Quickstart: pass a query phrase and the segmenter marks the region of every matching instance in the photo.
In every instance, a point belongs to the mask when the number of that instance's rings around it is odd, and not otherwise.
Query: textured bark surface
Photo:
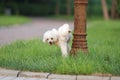
[[[71,0],[66,0],[67,4],[67,15],[70,16],[72,11],[70,10],[72,10],[71,7]]]
[[[55,12],[56,16],[60,15],[60,0],[57,0],[56,3],[56,7]]]
[[[117,10],[117,0],[112,0],[112,4],[111,13],[111,17],[112,19],[116,19],[118,17]]]
[[[107,7],[106,0],[101,0],[103,12],[103,15],[105,20],[109,20],[109,16]]]

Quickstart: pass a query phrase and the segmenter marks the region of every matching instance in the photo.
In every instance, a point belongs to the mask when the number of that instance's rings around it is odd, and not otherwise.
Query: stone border
[[[46,73],[34,72],[19,72],[21,73],[17,76],[20,77],[32,77],[43,78],[47,78],[50,73]]]
[[[92,76],[84,75],[64,75],[56,74],[48,73],[34,72],[28,72],[13,70],[11,70],[0,68],[0,75],[12,76],[19,77],[32,77],[39,78],[43,78],[51,80],[120,80],[120,76],[96,76],[92,75],[94,76],[90,75]]]
[[[20,72],[16,70],[12,70],[1,68],[0,69],[0,74],[3,75],[9,76],[7,75],[14,76],[18,76],[16,75]]]
[[[56,79],[69,80],[77,80],[77,75],[62,75],[56,74],[52,74],[48,76],[48,79]]]

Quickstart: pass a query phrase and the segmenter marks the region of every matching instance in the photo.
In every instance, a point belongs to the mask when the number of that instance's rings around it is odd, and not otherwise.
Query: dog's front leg
[[[60,44],[60,46],[62,54],[63,57],[67,57],[68,55],[68,48],[67,43],[63,42]]]

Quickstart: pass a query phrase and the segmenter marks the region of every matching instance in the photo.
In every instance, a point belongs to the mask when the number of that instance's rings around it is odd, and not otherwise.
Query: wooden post
[[[72,45],[71,54],[76,54],[76,52],[80,50],[81,51],[86,52],[84,53],[88,52],[87,45],[86,34],[87,36],[86,31],[86,10],[88,1],[86,0],[74,0],[74,35],[73,33],[74,37]]]

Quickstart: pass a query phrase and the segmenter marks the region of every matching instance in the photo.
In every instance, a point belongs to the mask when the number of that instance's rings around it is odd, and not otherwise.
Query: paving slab
[[[48,79],[51,80],[64,80],[62,79]]]
[[[41,78],[33,78],[23,77],[19,77],[13,80],[47,80],[49,79]]]
[[[28,78],[26,79],[24,80],[47,80],[49,79],[41,78]]]
[[[1,79],[7,76],[4,75],[1,75],[0,73],[0,79]]]
[[[48,79],[52,79],[56,80],[56,79],[69,80],[76,80],[76,76],[74,75],[62,75],[56,74],[52,74],[48,76]]]
[[[51,73],[46,73],[34,72],[20,72],[19,77],[32,77],[43,78],[47,78],[47,76]]]
[[[77,80],[110,80],[110,77],[105,77],[93,76],[81,76],[83,75],[79,76],[81,75],[77,76]]]
[[[120,77],[111,77],[111,80],[120,80]]]
[[[7,76],[1,79],[0,80],[13,80],[18,77],[12,76]]]
[[[26,80],[26,78],[24,77],[18,77],[16,78],[12,80]]]
[[[6,75],[17,76],[17,75],[19,71],[15,70],[11,70],[0,68],[0,74],[2,75]]]

